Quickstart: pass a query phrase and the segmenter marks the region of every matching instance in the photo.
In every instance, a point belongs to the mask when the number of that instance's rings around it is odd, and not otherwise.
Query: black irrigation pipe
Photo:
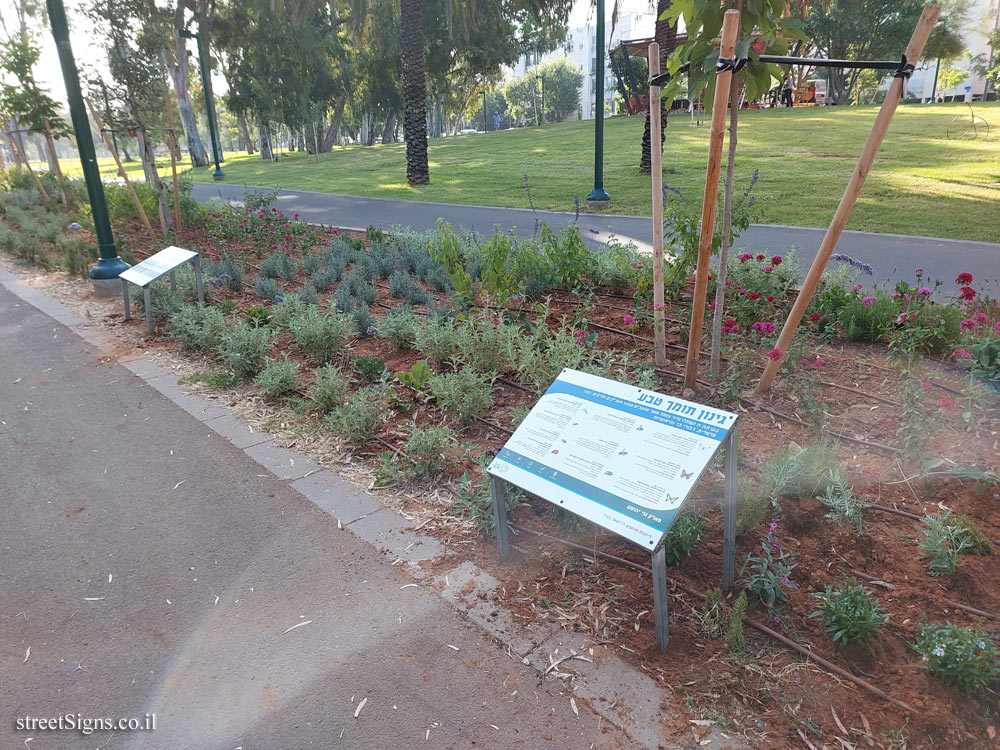
[[[901,71],[905,70],[905,57],[902,61],[858,61],[837,59],[814,58],[774,55],[759,55],[758,62],[791,65],[802,65],[812,67],[871,69]],[[648,81],[649,86],[655,86],[660,87],[669,82],[674,74],[664,72],[658,75],[650,77]],[[740,69],[746,64],[747,58],[734,61],[726,61],[734,67],[726,67],[727,70]],[[677,74],[688,72],[690,64],[679,67]],[[720,58],[719,65],[727,64]]]

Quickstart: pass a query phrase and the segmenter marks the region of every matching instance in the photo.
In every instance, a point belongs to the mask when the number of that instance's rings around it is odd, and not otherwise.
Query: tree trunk
[[[395,112],[390,112],[387,116],[382,135],[382,142],[383,144],[396,142],[395,141],[396,119],[397,117]]]
[[[404,103],[404,135],[406,143],[407,179],[409,184],[429,184],[426,114],[426,74],[423,37],[422,0],[400,0],[401,12],[401,48]]]
[[[273,154],[269,131],[267,125],[263,123],[258,123],[258,129],[260,141],[260,152],[261,160],[269,161],[273,161]]]
[[[671,0],[657,0],[657,19],[655,23],[654,40],[658,43],[660,50],[660,70],[666,70],[666,60],[676,47],[676,27],[669,24],[662,16],[671,5]],[[641,147],[640,172],[648,174],[651,170],[650,115],[649,107],[654,106],[654,102],[648,102]],[[667,111],[661,99],[661,131],[660,136],[662,145],[665,141],[665,132],[667,124]]]
[[[243,139],[248,155],[253,155],[256,151],[253,140],[251,136],[249,126],[245,114],[239,114],[236,119],[237,121],[237,127],[242,139]]]
[[[300,152],[304,152],[306,150],[305,141],[304,128],[300,128],[297,133],[297,147]]]
[[[173,45],[165,44],[162,50],[162,56],[175,93],[183,131],[186,139],[192,166],[200,168],[209,164],[208,154],[199,134],[197,120],[188,92],[189,76],[189,68],[186,39],[177,32],[184,24],[184,4],[178,1],[173,32]]]
[[[713,378],[718,378],[720,372],[721,352],[721,331],[725,310],[725,285],[728,267],[728,255],[732,239],[732,201],[735,159],[737,144],[738,106],[738,78],[734,75],[731,79],[730,102],[730,117],[728,155],[724,189],[723,230],[718,263],[711,338],[711,374]]]
[[[153,142],[147,136],[143,129],[138,129],[137,134],[137,142],[147,184],[151,187],[157,200],[157,209],[161,227],[164,237],[168,235],[168,208],[164,191],[164,186],[159,176],[155,161]],[[134,121],[139,122],[139,111],[133,108],[132,115]]]
[[[732,240],[732,201],[735,161],[737,149],[739,98],[739,80],[735,74],[731,77],[729,104],[730,108],[730,119],[727,164],[724,187],[723,223],[717,275],[711,336],[711,347],[710,370],[713,379],[718,378],[720,373],[721,353],[721,331],[725,310],[725,285],[728,267],[728,255]],[[736,0],[736,9],[742,12],[742,0]]]

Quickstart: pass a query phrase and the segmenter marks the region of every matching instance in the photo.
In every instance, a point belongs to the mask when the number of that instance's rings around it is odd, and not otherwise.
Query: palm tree
[[[676,45],[676,27],[661,17],[671,4],[670,0],[657,0],[656,18],[654,36],[655,41],[659,44],[660,54],[660,71],[664,70],[667,57],[672,53]],[[651,170],[651,151],[649,107],[647,107],[642,143],[642,147],[640,163],[640,171],[648,174]],[[661,131],[660,136],[662,144],[664,140],[667,121],[667,112],[661,101]],[[648,106],[653,106],[651,101]]]
[[[401,47],[404,108],[403,126],[406,145],[407,180],[410,185],[420,185],[430,183],[427,150],[426,91],[426,72],[423,36],[422,0],[400,0],[401,20]]]

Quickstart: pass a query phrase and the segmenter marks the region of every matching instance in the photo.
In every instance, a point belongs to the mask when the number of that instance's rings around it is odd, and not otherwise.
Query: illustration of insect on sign
[[[732,583],[735,533],[736,414],[573,370],[563,370],[530,412],[487,468],[492,480],[499,552],[505,558],[509,550],[503,482],[509,483],[635,543],[653,554],[654,600],[659,582],[663,584],[663,627],[666,622],[665,560],[662,548],[663,539],[715,456],[726,445],[726,506],[724,530],[723,581],[725,589]],[[660,644],[665,647],[665,629]]]

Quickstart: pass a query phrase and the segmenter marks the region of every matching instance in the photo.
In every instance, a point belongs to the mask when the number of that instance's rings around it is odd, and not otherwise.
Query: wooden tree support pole
[[[63,182],[63,176],[55,146],[55,142],[53,137],[49,120],[46,118],[44,122],[45,128],[45,135],[47,144],[55,169],[60,188],[62,200],[66,208],[70,209],[70,203]]]
[[[718,72],[715,84],[707,166],[697,264],[685,372],[685,387],[693,389],[697,380],[707,287],[710,265],[711,248],[714,232],[726,114],[732,76],[732,69]],[[734,9],[725,11],[721,36],[720,57],[728,59],[733,59],[739,26],[740,12]]]
[[[105,130],[103,122],[88,96],[85,100],[89,110],[101,134],[103,141],[115,160],[119,173],[123,180],[145,229],[152,235],[153,230],[149,219],[127,174],[111,139]]]
[[[664,258],[662,142],[659,136],[661,129],[660,87],[650,85],[649,90],[650,141],[651,155],[653,266],[654,320],[654,360],[657,366],[666,365],[665,340]],[[648,60],[650,77],[660,74],[660,53],[658,44],[654,42],[648,46]]]
[[[15,161],[21,160],[36,184],[37,189],[44,202],[48,202],[50,198],[39,178],[28,162],[27,155],[22,152],[15,136],[10,130],[6,130],[6,134],[15,156]]]
[[[180,206],[180,200],[179,185],[177,171],[177,163],[179,152],[175,131],[173,125],[173,114],[168,96],[166,100],[166,108],[168,129],[167,132],[169,140],[168,145],[170,151],[172,175],[172,182],[174,217],[174,223],[175,235],[179,235],[182,230],[182,220]]]
[[[828,261],[841,235],[864,184],[892,118],[905,91],[906,78],[897,76],[893,79],[864,148],[832,220],[775,345],[782,355],[788,351],[802,318],[816,291]],[[903,55],[907,63],[915,63],[919,60],[925,44],[934,26],[940,7],[934,4],[926,4]],[[769,389],[780,366],[781,356],[769,361],[756,388],[756,393],[764,393]]]
[[[171,128],[169,135],[170,142],[169,147],[171,158],[173,203],[175,236],[178,235],[183,229],[180,201],[180,196],[179,181],[177,171],[177,158],[178,146],[174,130]]]

